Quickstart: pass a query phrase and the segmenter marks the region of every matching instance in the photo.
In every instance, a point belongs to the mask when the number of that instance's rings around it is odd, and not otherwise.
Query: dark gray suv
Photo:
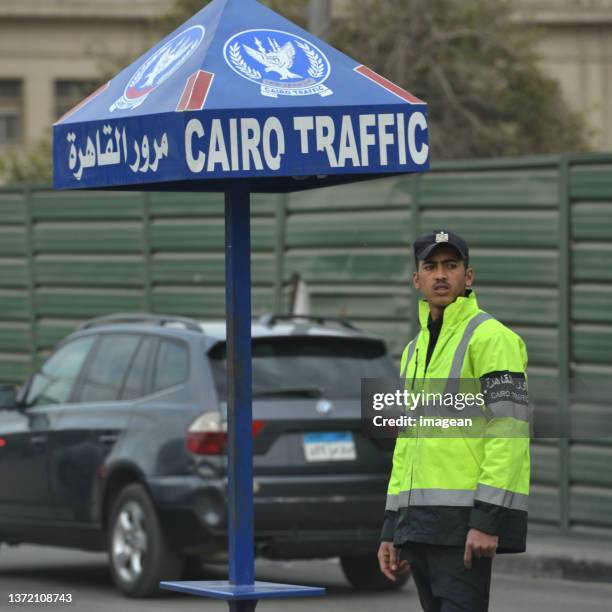
[[[64,340],[14,399],[6,386],[0,394],[0,541],[10,544],[35,543],[108,551],[114,580],[121,591],[133,597],[154,594],[160,579],[179,578],[188,561],[223,561],[227,548],[226,509],[227,505],[225,323],[151,315],[119,315],[91,320]],[[360,387],[362,377],[393,377],[396,370],[383,342],[342,321],[269,316],[253,324],[253,414],[255,533],[257,555],[275,559],[340,557],[347,579],[358,588],[394,588],[377,570],[376,552],[391,458],[389,441],[370,439],[360,428]]]

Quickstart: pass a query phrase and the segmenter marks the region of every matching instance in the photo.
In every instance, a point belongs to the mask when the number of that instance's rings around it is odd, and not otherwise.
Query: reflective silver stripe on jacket
[[[476,500],[496,505],[511,509],[518,510],[527,511],[528,507],[528,495],[518,493],[484,484],[479,484],[475,497]]]
[[[405,363],[404,368],[401,373],[401,377],[402,379],[406,377],[407,368],[410,361],[411,360],[418,342],[419,334],[420,336],[420,331],[419,331],[410,345],[408,351],[407,357]]]
[[[418,506],[473,506],[475,490],[447,489],[426,488],[428,489],[413,489],[410,491],[404,491],[399,494],[399,507]]]
[[[500,401],[489,404],[487,407],[490,413],[494,417],[508,417],[523,421],[530,422],[531,420],[533,409],[531,406],[527,406],[509,401]]]
[[[413,506],[473,506],[474,501],[481,501],[511,509],[527,511],[528,505],[528,496],[526,495],[487,485],[479,484],[477,490],[445,489],[414,489],[393,495],[388,495],[386,510],[397,510],[404,507]]]
[[[397,511],[399,507],[400,503],[400,496],[397,494],[388,494],[386,504],[385,511]]]
[[[458,379],[460,378],[466,352],[470,342],[476,330],[480,325],[488,320],[493,319],[493,317],[487,313],[482,312],[476,315],[471,319],[467,325],[462,338],[455,352],[453,359],[449,376],[450,379]]]

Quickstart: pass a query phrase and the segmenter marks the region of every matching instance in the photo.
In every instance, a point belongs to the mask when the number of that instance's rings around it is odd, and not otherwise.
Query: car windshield
[[[291,336],[292,337],[253,338],[253,396],[261,398],[276,398],[285,400],[289,397],[300,398],[324,397],[332,399],[360,398],[362,378],[392,378],[396,376],[396,369],[382,342],[374,339],[331,337],[313,337]],[[226,343],[215,344],[209,353],[214,379],[220,400],[225,400],[227,396],[226,363]]]

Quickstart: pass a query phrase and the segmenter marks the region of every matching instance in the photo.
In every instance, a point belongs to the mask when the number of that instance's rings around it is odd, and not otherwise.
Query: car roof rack
[[[339,317],[335,317],[311,315],[274,314],[268,314],[260,317],[259,322],[260,324],[268,327],[273,327],[278,321],[285,321],[302,320],[323,325],[330,323],[332,323],[353,331],[361,331],[359,328],[349,321]]]
[[[183,325],[186,329],[200,333],[204,333],[202,327],[196,320],[186,317],[167,315],[143,313],[125,313],[123,314],[116,314],[97,317],[81,324],[78,329],[80,330],[89,329],[96,326],[112,324],[133,323],[133,324],[142,323],[146,323],[161,326],[165,326],[178,323]]]

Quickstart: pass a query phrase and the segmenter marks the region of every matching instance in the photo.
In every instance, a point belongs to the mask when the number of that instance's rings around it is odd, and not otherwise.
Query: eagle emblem
[[[160,80],[160,76],[167,70],[171,69],[183,58],[188,56],[193,47],[193,42],[187,39],[183,39],[176,44],[163,49],[159,58],[148,73],[143,77],[142,88],[154,87],[155,83]]]
[[[268,38],[268,42],[272,50],[267,51],[259,39],[255,37],[255,43],[258,50],[243,44],[244,50],[253,58],[265,67],[265,73],[277,72],[281,80],[285,80],[291,78],[303,78],[302,75],[291,72],[290,69],[293,65],[296,54],[295,48],[291,42],[287,42],[281,47],[275,39]]]
[[[263,96],[274,98],[281,96],[300,96],[317,94],[324,97],[333,93],[324,83],[331,74],[331,65],[324,53],[311,41],[291,33],[278,30],[256,29],[239,32],[227,40],[224,47],[224,57],[231,69],[241,77],[259,85]]]
[[[146,59],[132,76],[125,87],[123,95],[114,102],[109,108],[110,112],[120,109],[132,109],[141,105],[152,92],[170,78],[195,52],[204,38],[205,30],[203,26],[197,25],[189,28],[178,34]]]

